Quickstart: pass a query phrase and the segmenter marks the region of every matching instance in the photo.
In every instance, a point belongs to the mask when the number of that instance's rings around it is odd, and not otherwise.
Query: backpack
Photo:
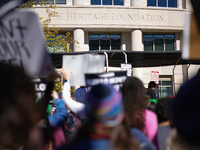
[[[65,136],[66,142],[66,143],[70,143],[76,136],[78,130],[81,126],[81,121],[77,115],[72,112],[71,113],[70,111],[69,116],[65,122],[62,128]]]

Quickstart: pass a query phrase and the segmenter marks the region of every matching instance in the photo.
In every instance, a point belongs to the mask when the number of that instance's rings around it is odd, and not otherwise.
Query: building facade
[[[192,7],[189,0],[49,0],[59,6],[56,10],[58,13],[58,17],[52,17],[51,27],[54,25],[59,27],[61,32],[70,32],[71,35],[78,43],[73,44],[71,48],[74,52],[84,51],[103,50],[140,51],[180,51],[182,48],[182,38],[184,27],[185,11],[192,11]],[[188,77],[190,78],[196,74],[199,68],[198,65],[179,65],[175,67],[171,66],[159,67],[133,68],[133,75],[141,79],[146,87],[151,79],[151,71],[159,71],[159,81],[160,96],[165,97],[163,96],[171,95],[173,90],[176,93],[181,85]],[[35,8],[41,16],[45,17],[46,13],[45,7],[38,6]],[[174,78],[175,84],[173,87],[172,82],[173,69],[175,74]],[[112,71],[117,71],[121,68],[108,68]]]

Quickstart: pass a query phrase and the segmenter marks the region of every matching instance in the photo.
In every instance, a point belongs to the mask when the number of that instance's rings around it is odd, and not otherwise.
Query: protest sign
[[[132,64],[130,63],[121,63],[121,71],[127,71],[127,76],[132,76]]]
[[[46,78],[35,78],[37,79],[33,79],[32,81],[34,85],[36,96],[37,98],[41,99],[44,94],[44,93],[46,89]]]
[[[127,77],[127,72],[125,71],[121,71],[123,72],[113,72],[109,73],[95,74],[85,74],[86,86],[88,90],[90,90],[92,86],[99,84],[109,84],[114,85],[112,86],[116,89],[115,90],[119,91],[120,90],[122,86],[124,81],[125,81]]]
[[[0,0],[0,18],[7,14],[8,12],[13,10],[14,9],[18,7],[24,3],[30,0]]]
[[[103,73],[104,69],[105,61],[105,56],[103,55],[85,54],[81,55],[64,55],[63,58],[63,65],[62,65],[66,71],[71,71],[70,84],[72,86],[85,86],[85,73]]]
[[[50,72],[54,71],[54,69],[51,61],[47,52],[46,51],[46,46],[42,32],[39,24],[37,15],[34,11],[20,10],[14,10],[2,17],[0,20],[0,63],[7,63],[11,65],[14,65],[19,66],[30,76],[43,76]]]
[[[199,60],[200,58],[200,42],[199,44],[200,39],[200,35],[198,26],[194,13],[188,12],[186,12],[185,24],[185,28],[183,32],[183,41],[182,59],[194,59]]]

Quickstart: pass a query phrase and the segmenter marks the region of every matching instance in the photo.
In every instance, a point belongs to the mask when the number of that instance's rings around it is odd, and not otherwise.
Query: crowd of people
[[[4,64],[0,64],[0,89],[1,93],[0,102],[0,149],[23,150],[99,150],[107,149],[120,150],[193,150],[200,149],[200,127],[200,114],[199,103],[200,77],[198,74],[192,79],[183,84],[176,96],[168,96],[164,98],[158,98],[158,94],[155,89],[155,83],[150,82],[148,91],[144,86],[141,80],[135,77],[128,77],[123,84],[121,91],[116,91],[112,85],[104,84],[98,84],[93,86],[89,92],[86,87],[81,87],[77,89],[72,99],[70,93],[70,71],[62,70],[62,74],[64,79],[64,83],[62,93],[58,93],[53,90],[54,82],[57,77],[56,73],[49,74],[47,77],[47,86],[44,96],[36,103],[36,97],[33,84],[28,76],[20,68],[11,66]],[[52,115],[46,111],[52,96],[54,100],[54,104],[56,108]],[[150,102],[149,97],[159,99],[154,108],[149,109]]]

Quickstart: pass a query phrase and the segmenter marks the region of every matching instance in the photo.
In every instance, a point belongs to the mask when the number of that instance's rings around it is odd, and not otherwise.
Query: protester
[[[54,98],[54,102],[56,110],[55,110],[53,115],[49,115],[48,118],[51,125],[60,127],[61,128],[63,127],[64,123],[67,119],[69,116],[68,111],[65,107],[65,103],[59,98],[59,96],[56,91],[52,91],[51,97],[52,96]]]
[[[147,99],[145,96],[145,89],[142,82],[137,78],[135,77],[127,77],[127,78],[123,84],[123,86],[122,90],[124,103],[125,113],[125,118],[130,128],[135,128],[139,129],[144,132],[148,139],[154,143],[157,148],[158,149],[159,149],[157,137],[158,124],[156,114],[153,112],[147,109],[148,100]]]
[[[49,120],[47,115],[41,124],[41,120],[38,126],[40,133],[41,133],[40,138],[41,136],[43,143],[44,141],[44,150],[46,150],[50,149],[55,150],[65,143],[65,137],[63,132],[62,129],[56,126],[51,125],[49,121]],[[26,150],[27,148],[25,147],[24,149]]]
[[[86,120],[86,124],[79,132],[76,139],[72,144],[63,146],[63,147],[59,149],[83,149],[81,150],[91,149],[100,150],[108,148],[113,149],[131,149],[135,148],[135,150],[140,149],[136,142],[131,138],[129,130],[125,126],[125,125],[120,123],[123,121],[124,115],[122,100],[122,96],[121,92],[115,91],[111,85],[106,85],[100,84],[95,86],[94,86],[86,96],[85,104],[87,117]],[[63,69],[63,76],[65,79],[68,86],[70,81],[69,82],[70,77],[68,72]],[[65,97],[64,94],[63,92],[63,97]]]
[[[54,120],[55,125],[56,125],[62,128],[63,131],[65,136],[66,143],[70,143],[76,136],[78,130],[81,126],[81,121],[77,115],[72,112],[71,111],[70,109],[65,106],[65,102],[63,101],[62,100],[62,93],[59,93],[59,96],[56,91],[53,91],[52,94],[52,96],[55,100],[54,99],[56,110],[54,114],[55,115],[49,116],[53,118],[55,117],[53,116],[57,116]]]
[[[171,131],[171,118],[170,114],[171,116],[172,107],[171,105],[173,98],[169,97],[165,97],[167,98],[162,98],[158,100],[155,110],[158,120],[159,125],[158,128],[158,138],[159,146],[160,150],[166,150],[166,140],[169,135]]]
[[[159,97],[159,95],[155,88],[156,88],[156,83],[154,81],[150,81],[148,85],[148,88],[146,90],[146,94],[150,96],[148,97],[151,99],[158,99]]]
[[[76,100],[71,99],[70,92],[70,87],[69,80],[65,80],[64,86],[63,89],[63,100],[68,108],[75,114],[77,114],[82,121],[83,118],[83,121],[86,117],[85,108],[85,104],[81,102],[77,102]],[[63,69],[65,68],[62,68],[62,72],[64,79],[68,79],[70,75],[69,76],[69,72],[67,72]]]
[[[36,97],[34,88],[33,84],[30,79],[20,68],[11,66],[4,64],[0,64],[0,89],[1,93],[0,104],[0,147],[2,149],[17,149],[23,145],[27,145],[27,147],[32,147],[32,149],[40,149],[39,146],[40,141],[37,141],[41,138],[37,137],[40,134],[37,132],[33,132],[37,123],[43,118],[50,98],[50,94],[53,87],[54,83],[53,83],[57,76],[54,72],[47,77],[48,83],[47,81],[47,86],[45,94],[41,100],[36,104]]]
[[[189,150],[199,150],[200,148],[200,137],[199,139],[200,131],[200,117],[199,119],[200,113],[200,108],[199,110],[200,103],[199,99],[200,83],[200,75],[196,75],[195,77],[183,84],[183,85],[178,92],[173,101],[173,123],[176,129],[173,129],[172,133],[171,134],[167,143],[167,150],[184,150],[182,149]]]
[[[63,108],[61,104],[60,106],[60,101],[58,100],[57,99],[55,104],[58,109],[57,109],[56,113],[53,114],[55,115],[51,115],[51,106],[49,103],[44,117],[38,124],[38,126],[37,126],[41,134],[40,137],[43,139],[45,150],[50,148],[50,149],[54,150],[56,149],[65,143],[65,138],[64,134],[62,130],[62,129],[58,126],[63,125],[62,119],[63,120],[65,121],[65,117],[68,117],[68,113],[67,111],[65,112],[66,108],[65,110],[65,106],[63,110]],[[52,94],[56,91],[52,91],[51,96],[53,97],[57,94]],[[36,101],[39,102],[39,99]],[[64,107],[64,103],[63,101],[63,105]],[[27,149],[26,146],[25,149]]]

